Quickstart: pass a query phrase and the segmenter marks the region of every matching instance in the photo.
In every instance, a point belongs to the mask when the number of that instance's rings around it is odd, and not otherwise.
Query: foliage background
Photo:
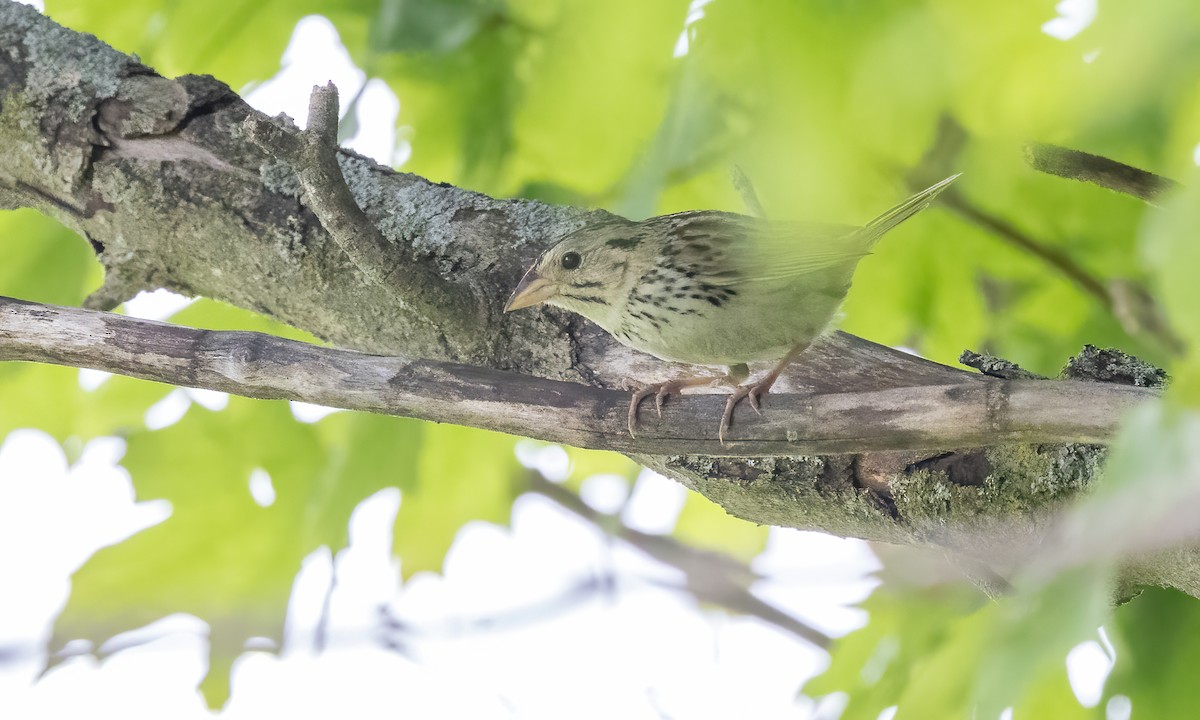
[[[1012,705],[1021,717],[1120,717],[1127,704],[1138,717],[1174,717],[1184,701],[1195,642],[1183,629],[1200,621],[1194,599],[1152,590],[1109,615],[1106,562],[1132,547],[1190,538],[1160,531],[1169,509],[1194,508],[1197,466],[1194,416],[1198,324],[1195,166],[1200,153],[1200,5],[1169,0],[1097,7],[1090,2],[962,3],[955,0],[877,0],[870,2],[563,0],[346,0],[98,3],[63,0],[45,8],[54,20],[134,54],[164,75],[210,73],[236,88],[251,89],[275,75],[296,22],[313,13],[329,18],[352,62],[399,97],[397,156],[407,171],[492,194],[602,207],[634,217],[694,208],[742,209],[727,174],[732,163],[746,170],[771,217],[861,223],[905,194],[948,117],[965,130],[966,142],[948,169],[960,172],[963,203],[1007,221],[1024,237],[1065,254],[1103,285],[1119,279],[1145,287],[1184,344],[1177,354],[1047,262],[949,209],[934,210],[894,233],[860,269],[845,308],[844,329],[951,364],[965,347],[983,349],[1050,376],[1085,343],[1122,348],[1171,369],[1177,381],[1165,404],[1132,417],[1104,487],[1074,512],[1078,525],[1103,527],[1107,541],[1091,563],[1061,576],[1030,571],[1015,597],[995,604],[956,584],[917,582],[902,555],[885,556],[885,586],[865,603],[872,621],[834,648],[830,670],[803,689],[811,696],[848,692],[844,717],[870,717],[898,704],[900,717],[953,717],[979,705],[987,718]],[[140,500],[169,500],[170,518],[92,556],[73,577],[70,599],[55,625],[51,649],[73,638],[104,639],[177,612],[189,613],[209,624],[212,661],[202,689],[212,705],[225,701],[230,668],[251,636],[281,640],[295,573],[314,548],[343,549],[351,513],[361,500],[387,487],[399,487],[403,499],[393,527],[394,552],[404,578],[439,568],[460,527],[472,520],[504,524],[527,483],[511,438],[456,427],[346,414],[301,424],[283,404],[232,399],[219,411],[193,404],[176,424],[153,429],[145,413],[173,390],[117,377],[86,391],[67,368],[0,366],[0,432],[39,427],[60,443],[73,463],[92,438],[120,436],[128,447],[122,460]],[[29,211],[0,214],[0,294],[74,306],[100,284],[100,269],[86,243]],[[1079,148],[1186,181],[1188,187],[1157,211],[1132,198],[1031,171],[1022,156],[1031,139]],[[734,520],[691,496],[674,533],[748,560],[764,548],[768,532]],[[1099,704],[1084,709],[1067,686],[1064,656],[1104,624],[1117,659]],[[203,299],[174,315],[171,321],[199,327],[258,330],[308,339],[302,332]],[[571,489],[602,471],[635,483],[636,469],[620,458],[572,451]],[[255,470],[268,474],[276,501],[263,508],[244,489]],[[365,122],[361,98],[344,89],[346,135]]]

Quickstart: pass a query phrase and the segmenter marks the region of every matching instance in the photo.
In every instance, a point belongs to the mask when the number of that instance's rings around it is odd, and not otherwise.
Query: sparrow
[[[629,433],[634,436],[640,403],[652,394],[660,418],[664,399],[689,387],[724,383],[732,387],[717,431],[723,445],[737,405],[745,398],[760,415],[760,402],[787,366],[819,337],[831,330],[858,264],[887,232],[930,205],[960,175],[954,175],[908,198],[862,226],[775,221],[729,212],[706,210],[683,212],[636,221],[620,218],[589,225],[564,236],[542,254],[525,273],[505,305],[504,312],[545,304],[575,312],[594,322],[625,345],[667,361],[699,366],[727,368],[724,376],[698,375],[646,386],[633,393],[627,415]],[[755,383],[742,384],[749,376],[748,362],[773,361],[773,369]]]

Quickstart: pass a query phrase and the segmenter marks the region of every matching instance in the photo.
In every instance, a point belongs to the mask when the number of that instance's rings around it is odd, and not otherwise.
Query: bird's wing
[[[772,222],[734,213],[710,211],[667,216],[663,220],[674,220],[673,242],[664,252],[682,267],[707,283],[720,286],[789,279],[856,261],[869,253],[869,244],[859,227],[832,224]]]
[[[934,199],[958,178],[957,173],[917,193],[875,218],[864,227],[811,223],[773,222],[740,214],[714,211],[683,213],[653,219],[673,224],[674,233],[663,234],[674,239],[667,250],[676,254],[679,262],[691,265],[696,275],[715,285],[730,285],[747,282],[790,281],[798,277],[834,268],[852,273],[854,264],[869,253],[876,242],[887,232],[930,205]]]

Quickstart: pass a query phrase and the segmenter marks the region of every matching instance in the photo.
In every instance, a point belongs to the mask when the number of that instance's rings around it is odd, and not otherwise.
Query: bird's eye
[[[570,270],[578,268],[581,262],[581,256],[575,252],[566,252],[561,259],[561,265],[563,269]]]

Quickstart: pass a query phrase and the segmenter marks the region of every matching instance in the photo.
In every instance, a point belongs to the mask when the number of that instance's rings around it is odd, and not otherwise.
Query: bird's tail
[[[868,223],[862,230],[869,248],[884,235],[901,223],[930,205],[935,198],[961,175],[961,173],[949,177],[916,194],[885,212]]]

